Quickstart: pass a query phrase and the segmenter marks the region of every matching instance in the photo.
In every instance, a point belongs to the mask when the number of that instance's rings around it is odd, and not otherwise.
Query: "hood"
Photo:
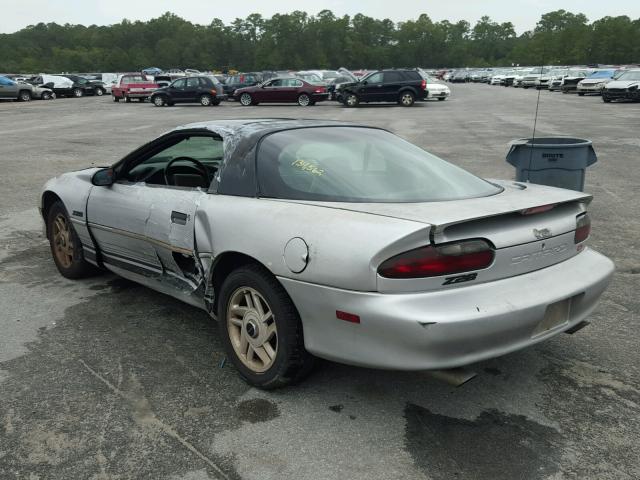
[[[580,82],[580,84],[587,85],[591,85],[603,83],[606,83],[610,81],[610,79],[604,78],[595,78],[593,79],[585,79]]]
[[[632,81],[616,80],[618,81],[611,81],[607,84],[605,88],[621,88],[623,89],[628,88],[635,85],[640,85],[640,81],[636,80]]]

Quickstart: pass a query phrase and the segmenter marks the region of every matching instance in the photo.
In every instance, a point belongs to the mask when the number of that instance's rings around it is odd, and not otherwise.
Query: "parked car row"
[[[589,95],[601,95],[604,102],[608,103],[614,100],[623,100],[640,101],[640,68],[627,66],[609,67],[566,67],[538,66],[526,68],[470,70],[466,69],[450,72],[447,78],[452,83],[466,83],[471,82],[524,88],[535,88],[539,90],[560,91],[565,94],[576,93],[580,96]]]
[[[391,69],[372,71],[359,78],[344,68],[337,71],[273,72],[245,72],[223,77],[211,74],[184,76],[163,87],[143,73],[122,74],[111,89],[113,101],[149,100],[157,107],[171,106],[177,103],[199,103],[204,106],[218,105],[224,100],[234,100],[246,107],[263,103],[296,103],[301,106],[310,106],[326,100],[334,100],[350,108],[356,107],[361,103],[396,103],[409,107],[416,102],[432,98],[444,100],[450,96],[450,90],[448,86],[431,77],[421,69]]]
[[[108,92],[106,85],[100,80],[87,78],[83,76],[73,74],[57,75],[40,74],[40,75],[26,77],[13,75],[0,76],[0,98],[27,101],[34,99],[53,99],[59,97],[81,97],[87,95],[101,96]]]

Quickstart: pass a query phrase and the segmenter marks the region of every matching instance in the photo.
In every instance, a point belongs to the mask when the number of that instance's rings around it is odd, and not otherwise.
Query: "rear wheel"
[[[41,99],[43,100],[47,100],[51,99],[51,92],[46,91],[42,93]]]
[[[218,318],[220,331],[227,353],[237,369],[247,382],[259,388],[272,389],[284,386],[302,379],[311,371],[315,359],[304,349],[303,330],[299,316],[289,296],[272,274],[259,265],[246,265],[232,272],[225,280],[220,291],[218,310]]]
[[[603,98],[603,102],[608,103],[612,102],[611,101],[611,98],[607,97],[608,96],[603,95],[602,100]]]
[[[73,96],[77,98],[78,98],[82,97],[84,93],[82,89],[80,88],[74,88],[73,91]]]
[[[157,107],[161,107],[166,105],[166,101],[163,95],[158,95],[152,98],[154,99],[152,100],[153,104]]]
[[[356,107],[359,105],[359,99],[357,95],[352,93],[348,94],[344,97],[344,105],[351,108]]]
[[[112,95],[112,98],[114,102],[119,102],[120,98],[114,95]]]
[[[445,97],[442,97],[438,98],[438,101],[443,101],[447,98]]]
[[[415,102],[415,98],[412,92],[408,91],[407,91],[400,93],[400,97],[399,102],[402,106],[408,107],[412,106]]]
[[[579,96],[583,96],[586,95],[582,92],[579,92],[578,94]]]
[[[311,100],[308,94],[303,93],[298,96],[297,103],[301,106],[308,106],[311,104]]]
[[[239,100],[240,100],[241,105],[245,106],[249,106],[253,104],[253,100],[252,96],[248,93],[242,93]]]
[[[132,101],[130,97],[126,95],[125,94],[124,99],[126,103],[130,103]]]
[[[23,90],[19,92],[18,100],[23,102],[27,102],[31,100],[31,93],[27,90]]]
[[[204,94],[199,97],[199,101],[202,106],[211,106],[212,104],[212,99],[210,95]]]
[[[62,275],[67,278],[73,279],[85,277],[96,271],[95,267],[88,263],[84,258],[81,242],[67,214],[62,202],[58,201],[53,204],[49,210],[47,218],[47,229],[52,255],[57,268]]]

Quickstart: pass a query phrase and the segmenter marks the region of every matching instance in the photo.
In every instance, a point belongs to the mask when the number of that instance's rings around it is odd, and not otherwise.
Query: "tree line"
[[[217,18],[207,25],[194,24],[170,12],[146,22],[124,20],[120,23],[107,26],[39,23],[10,34],[0,34],[0,72],[70,72],[133,71],[152,66],[223,70],[229,68],[246,71],[272,69],[336,68],[343,66],[351,69],[414,66],[433,68],[444,67],[473,67],[546,64],[569,65],[600,63],[623,64],[640,62],[640,19],[633,20],[626,16],[605,17],[590,23],[585,15],[559,10],[543,14],[533,30],[517,35],[511,22],[498,23],[485,15],[473,26],[464,20],[453,23],[446,20],[434,22],[424,13],[416,19],[395,23],[388,19],[378,19],[360,14],[340,17],[324,9],[315,16],[299,11],[265,18],[258,13],[226,24]]]

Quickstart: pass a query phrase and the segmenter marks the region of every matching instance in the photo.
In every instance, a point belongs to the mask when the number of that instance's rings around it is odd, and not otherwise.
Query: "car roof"
[[[327,126],[366,127],[363,125],[341,121],[328,120],[306,119],[278,118],[259,118],[257,119],[226,119],[207,121],[187,124],[177,127],[174,131],[182,130],[186,129],[191,130],[209,130],[213,132],[225,132],[228,134],[261,134],[260,136],[276,131],[303,128],[320,127]]]

